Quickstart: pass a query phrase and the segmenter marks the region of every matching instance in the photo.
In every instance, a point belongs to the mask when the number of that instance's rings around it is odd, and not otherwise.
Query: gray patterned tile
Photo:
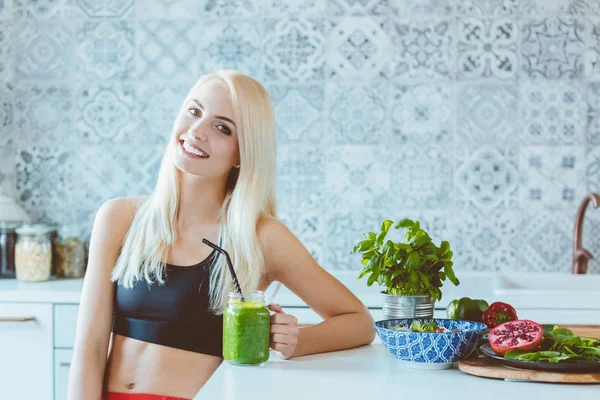
[[[551,211],[540,208],[538,212],[524,212],[520,229],[519,248],[520,270],[531,272],[555,272],[570,273],[572,266],[572,233],[574,220],[570,213],[566,214],[562,211]]]
[[[329,118],[327,125],[328,142],[333,138],[337,144],[377,144],[387,137],[386,122],[388,113],[386,107],[388,91],[385,82],[374,82],[368,85],[353,84],[331,81],[326,88],[326,114]]]
[[[67,144],[71,138],[69,136],[73,130],[74,115],[75,113],[71,89],[69,84],[61,83],[37,83],[25,84],[21,83],[15,90],[14,115],[14,125],[15,139],[17,143],[29,143],[38,146],[57,146]]]
[[[71,19],[83,17],[82,10],[71,0],[12,0],[13,6],[14,17],[19,20],[25,19],[46,20]]]
[[[583,174],[585,183],[585,192],[587,193],[591,192],[600,193],[600,146],[594,146],[589,149],[586,157],[584,169]]]
[[[587,142],[592,145],[600,145],[600,83],[591,83],[587,88],[587,121],[585,134]]]
[[[269,7],[269,16],[276,17],[303,16],[301,17],[318,17],[326,15],[326,2],[321,0],[270,0]]]
[[[458,271],[462,270],[485,271],[498,271],[509,272],[519,269],[519,250],[522,238],[520,229],[521,219],[520,211],[516,210],[497,209],[490,215],[483,215],[474,210],[469,212],[465,211],[455,214],[453,222],[456,228],[456,237],[455,242],[450,244],[454,252],[454,268]]]
[[[258,16],[262,11],[264,4],[260,4],[262,0],[203,0],[204,13],[209,16],[214,17],[247,17]]]
[[[588,273],[593,273],[597,274],[600,273],[600,217],[597,209],[593,209],[591,205],[586,212],[582,238],[583,247],[592,253],[595,257],[595,259],[590,261],[588,265]]]
[[[348,209],[374,208],[379,207],[384,208],[389,204],[391,183],[390,152],[377,146],[336,146],[327,149],[325,157],[326,161],[326,179],[325,183],[327,190],[326,194],[327,198],[326,202],[327,206],[337,210]]]
[[[436,15],[434,14],[443,15],[449,15],[454,11],[453,2],[452,0],[389,0],[393,13],[396,15],[412,17],[419,14]]]
[[[331,21],[332,25],[327,38],[325,54],[329,69],[329,75],[333,77],[347,78],[364,80],[373,78],[379,75],[385,75],[391,51],[391,43],[384,24],[384,20],[362,17],[348,17],[346,18],[339,18]]]
[[[424,84],[394,87],[392,94],[392,130],[393,138],[403,144],[453,144],[454,111],[453,107],[454,93],[453,86],[444,83],[442,84]]]
[[[127,143],[116,146],[111,144],[103,144],[95,146],[83,146],[71,156],[73,164],[85,173],[79,175],[87,176],[86,181],[93,182],[96,189],[92,192],[92,199],[108,198],[126,196],[137,196],[149,194],[153,190],[163,154],[166,148],[165,144],[151,145],[132,143]],[[88,195],[88,191],[78,190],[79,195]],[[80,179],[75,179],[77,186],[85,183]],[[84,202],[89,204],[89,198]]]
[[[64,221],[70,221],[70,205],[74,203],[74,198],[80,194],[72,189],[70,185],[80,171],[75,170],[69,167],[71,155],[69,151],[63,148],[51,147],[38,147],[24,142],[17,150],[16,159],[16,182],[17,200],[28,213],[31,219],[35,221],[48,219]]]
[[[519,0],[459,0],[457,6],[460,14],[491,16],[501,16],[513,14],[518,11],[519,4]]]
[[[157,0],[153,1],[150,7],[147,0],[135,0],[135,12],[137,20],[164,19],[172,19],[195,20],[204,13],[202,11],[203,6],[201,1],[193,0]]]
[[[263,41],[263,52],[264,78],[273,81],[298,81],[302,82],[319,81],[324,78],[324,56],[326,23],[324,19],[267,19],[265,23],[265,33]]]
[[[138,23],[136,32],[138,41],[136,66],[138,78],[144,80],[162,79],[166,80],[179,79],[195,80],[198,75],[199,57],[198,46],[200,34],[200,25],[193,21],[178,20],[178,21],[158,20],[154,21],[146,21]],[[203,39],[207,39],[204,34]]]
[[[0,147],[3,147],[14,144],[14,86],[10,83],[5,83],[0,81]]]
[[[81,9],[84,15],[89,18],[127,18],[132,16],[135,10],[134,4],[134,0],[120,0],[116,1],[112,0],[77,0],[76,3]]]
[[[262,38],[259,26],[255,22],[237,20],[235,21],[211,21],[203,26],[199,52],[202,73],[211,72],[220,68],[235,69],[252,76],[256,79],[260,79],[261,47]]]
[[[580,20],[575,18],[548,17],[541,19],[533,19],[523,22],[521,38],[521,49],[522,69],[530,78],[543,79],[577,78],[582,75],[584,66],[583,57],[585,50],[584,39],[584,26]]]
[[[0,2],[0,21],[8,21],[12,19],[13,17],[13,4],[12,0],[7,0],[9,1],[4,1]]]
[[[15,151],[14,147],[10,146],[0,146],[0,192],[11,197],[15,198]]]
[[[519,169],[521,173],[521,206],[526,209],[543,210],[565,210],[576,209],[577,205],[584,193],[583,175],[585,159],[584,148],[579,146],[561,147],[539,146],[521,147],[521,153]]]
[[[319,265],[325,261],[327,250],[325,242],[326,234],[326,217],[324,213],[319,210],[304,210],[285,212],[280,213],[279,218],[295,235],[299,239],[315,260]]]
[[[390,170],[390,177],[391,189],[389,193],[391,197],[389,201],[391,207],[401,207],[405,209],[412,209],[447,210],[452,206],[453,170],[453,154],[446,147],[438,146],[405,146],[398,148],[394,148],[392,158],[383,160]]]
[[[380,16],[385,16],[390,12],[388,0],[327,0],[327,11],[330,16],[359,16],[363,15]]]
[[[325,171],[326,155],[322,146],[292,145],[283,145],[278,147],[277,175],[277,194],[278,208],[283,211],[295,213],[305,210],[319,210],[324,213],[327,209],[324,203],[325,194],[329,190],[325,185]]]
[[[134,85],[130,82],[123,81],[118,83],[94,84],[81,84],[74,95],[76,100],[77,108],[77,118],[75,125],[73,141],[77,143],[89,144],[112,143],[121,143],[132,140],[138,125],[138,116],[136,110]]]
[[[135,36],[133,23],[126,21],[85,21],[77,27],[76,33],[77,41],[77,55],[79,60],[77,64],[77,78],[88,80],[129,79],[133,79],[135,70]]]
[[[519,185],[518,154],[516,150],[511,148],[500,148],[488,146],[484,146],[476,149],[461,148],[457,150],[457,167],[454,178],[456,189],[456,203],[459,208],[466,210],[477,210],[484,216],[500,208],[509,209],[518,209],[518,193]]]
[[[592,14],[600,14],[600,3],[596,0],[521,0],[521,8],[525,14],[526,13],[537,15],[545,13],[562,13],[585,16]]]
[[[74,64],[74,51],[72,26],[68,24],[58,24],[50,22],[39,22],[27,21],[19,24],[20,28],[14,32],[14,47],[16,75],[17,79],[58,79],[71,75]]]
[[[589,37],[587,45],[586,70],[586,77],[592,80],[600,80],[600,18],[596,17],[591,19],[586,19],[586,29],[589,33]]]
[[[319,85],[309,86],[294,86],[282,84],[282,85],[273,84],[268,86],[268,90],[274,106],[277,128],[277,141],[281,144],[299,143],[310,144],[321,143],[325,141],[327,135],[323,130],[325,120],[323,116],[324,100],[324,91],[323,87]]]
[[[171,135],[174,123],[186,97],[191,87],[188,83],[167,82],[169,83],[145,81],[138,81],[136,87],[136,99],[138,103],[139,117],[139,128],[137,131],[136,137],[142,136],[144,143],[151,144],[164,144]]]
[[[457,59],[458,77],[470,79],[492,77],[502,79],[516,78],[518,71],[518,59],[517,50],[518,28],[516,20],[502,18],[498,19],[480,19],[470,18],[458,20],[458,52]]]
[[[0,22],[0,81],[10,81],[14,80],[13,46],[13,26],[7,22]]]
[[[331,270],[348,270],[359,271],[362,267],[360,254],[350,254],[355,244],[364,239],[364,234],[369,231],[378,232],[382,223],[389,216],[385,216],[380,208],[374,209],[363,209],[351,211],[333,211],[327,215],[326,233],[327,247],[325,267]]]
[[[409,78],[452,78],[454,74],[452,58],[452,48],[454,40],[451,20],[439,20],[413,21],[395,21],[390,23],[388,30],[394,47],[391,65],[391,76],[400,81]]]
[[[488,83],[484,84],[463,85],[458,88],[457,105],[457,136],[459,140],[478,144],[493,143],[510,143],[516,141],[517,119],[517,88],[515,84],[505,84]]]
[[[570,144],[582,144],[584,140],[585,120],[585,95],[581,86],[575,82],[570,83],[555,82],[551,84],[543,83],[529,83],[521,85],[521,120],[523,125],[522,142],[529,144],[557,145]]]

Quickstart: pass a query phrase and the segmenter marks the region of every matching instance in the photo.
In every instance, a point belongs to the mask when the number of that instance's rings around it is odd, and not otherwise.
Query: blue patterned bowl
[[[459,329],[460,332],[431,333],[409,332],[390,329],[390,327],[402,324],[409,326],[416,319],[391,319],[376,322],[374,326],[381,340],[390,353],[397,358],[415,364],[413,366],[438,368],[442,369],[451,367],[452,363],[465,358],[478,346],[481,334],[485,331],[486,327],[483,323],[461,320],[439,319],[417,319],[421,322],[434,322],[440,327],[448,329]]]

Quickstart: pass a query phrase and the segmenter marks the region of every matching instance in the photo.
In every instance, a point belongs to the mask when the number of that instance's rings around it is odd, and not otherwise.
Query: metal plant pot
[[[409,296],[391,295],[381,292],[383,299],[383,314],[385,319],[423,318],[432,318],[434,311],[434,299],[430,296]]]

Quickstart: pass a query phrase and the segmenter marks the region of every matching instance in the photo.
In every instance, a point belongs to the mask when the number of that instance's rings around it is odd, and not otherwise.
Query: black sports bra
[[[214,356],[222,357],[222,343],[223,317],[212,314],[209,310],[209,274],[213,259],[217,255],[214,250],[207,258],[196,265],[184,267],[166,264],[166,283],[162,286],[157,285],[149,286],[145,280],[137,281],[131,290],[116,284],[114,305],[115,317],[112,331],[117,334],[143,341]]]

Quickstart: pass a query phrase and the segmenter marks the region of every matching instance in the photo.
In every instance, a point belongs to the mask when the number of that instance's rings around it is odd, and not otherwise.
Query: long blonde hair
[[[233,168],[228,180],[225,199],[218,216],[220,222],[219,239],[220,244],[230,255],[237,275],[243,290],[256,289],[262,274],[264,259],[256,231],[257,222],[261,215],[276,217],[275,195],[276,141],[274,111],[269,95],[262,85],[252,78],[236,71],[221,70],[211,74],[201,76],[183,102],[182,109],[196,87],[210,80],[219,80],[227,85],[232,101],[234,116],[237,124],[241,169]],[[136,281],[143,278],[151,285],[155,283],[164,284],[163,276],[167,254],[177,237],[176,226],[182,172],[175,166],[173,158],[175,151],[172,138],[173,132],[169,136],[169,144],[163,157],[155,188],[151,195],[138,206],[124,241],[121,252],[111,276],[112,281],[130,289]],[[221,314],[226,306],[228,293],[233,287],[225,258],[219,255],[214,263],[210,275],[210,309],[216,314]],[[202,238],[198,238],[198,245],[203,247]]]

